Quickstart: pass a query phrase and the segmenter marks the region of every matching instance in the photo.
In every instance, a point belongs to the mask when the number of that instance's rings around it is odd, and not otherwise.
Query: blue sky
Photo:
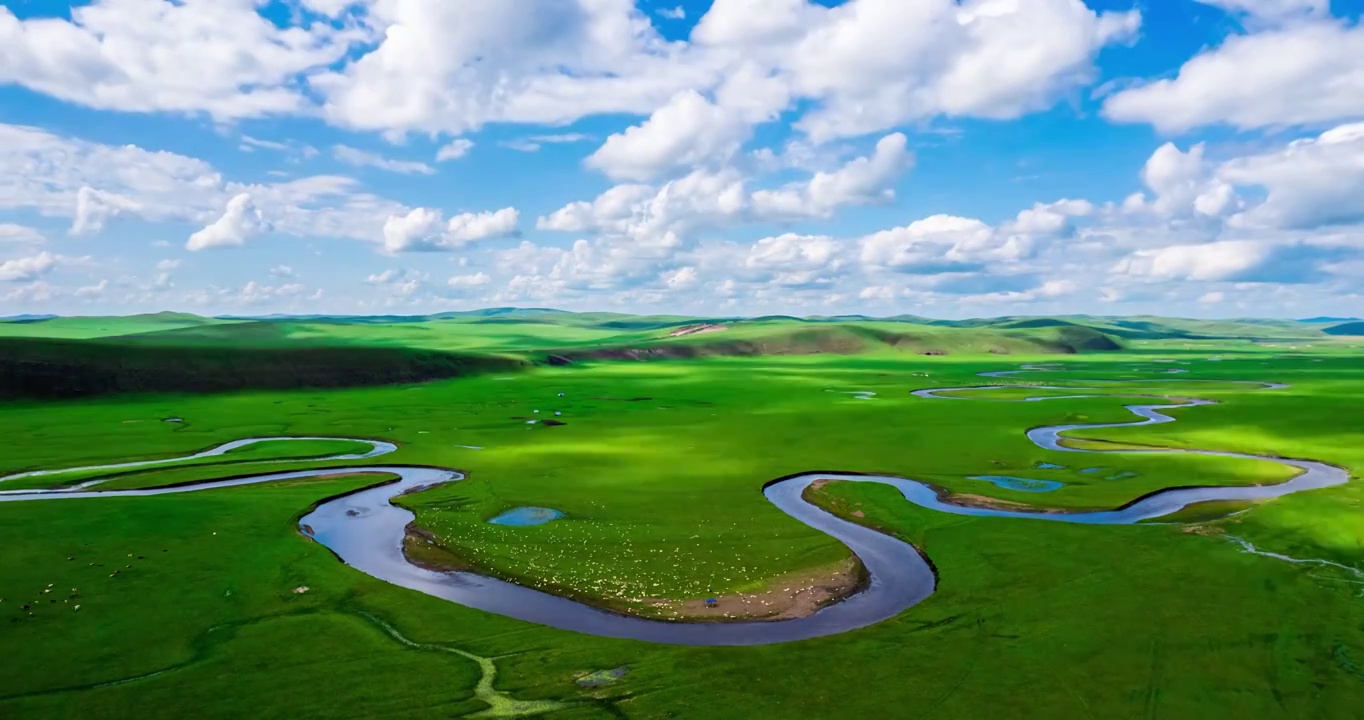
[[[206,313],[421,313],[511,304],[628,312],[983,315],[1061,313],[1302,316],[1364,313],[1364,29],[1358,23],[1363,0],[1165,0],[1138,4],[1119,0],[694,0],[100,0],[90,3],[13,0],[0,9],[0,313],[116,314],[170,309]]]

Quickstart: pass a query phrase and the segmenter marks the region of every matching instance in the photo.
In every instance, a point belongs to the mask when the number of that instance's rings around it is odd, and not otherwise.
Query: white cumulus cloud
[[[100,109],[144,112],[165,111],[208,114],[220,120],[304,111],[310,103],[298,89],[298,75],[339,61],[353,44],[368,34],[323,23],[283,28],[259,14],[256,0],[98,0],[70,8],[70,18],[36,17],[19,20],[9,8],[0,6],[0,82],[15,83],[63,100]]]
[[[1015,261],[1029,256],[1034,249],[1030,239],[1018,235],[1008,236],[996,232],[994,228],[978,219],[940,214],[914,221],[907,226],[876,232],[861,239],[861,262],[869,268],[891,270],[908,274],[931,275],[982,270],[988,263]]]
[[[1186,153],[1172,143],[1165,143],[1152,154],[1141,171],[1142,180],[1155,196],[1149,200],[1145,195],[1135,194],[1127,199],[1125,207],[1130,212],[1153,212],[1164,217],[1220,216],[1235,208],[1236,196],[1233,187],[1215,174],[1215,170],[1204,158],[1205,146],[1201,143],[1195,145]]]
[[[451,276],[447,281],[447,286],[453,290],[460,291],[468,291],[489,285],[492,279],[486,273],[480,272],[471,274]]]
[[[457,215],[444,222],[441,211],[427,208],[417,208],[402,216],[390,216],[383,227],[384,249],[390,253],[421,251],[452,251],[479,240],[513,236],[518,233],[519,213],[515,208],[508,207],[500,210],[476,213],[468,212]]]
[[[1265,201],[1232,219],[1234,223],[1244,226],[1262,226],[1296,229],[1311,229],[1323,226],[1364,222],[1364,122],[1336,127],[1317,136],[1294,141],[1279,150],[1229,160],[1218,168],[1217,175],[1225,182],[1264,189]]]
[[[74,296],[80,298],[90,298],[102,296],[109,287],[109,281],[106,279],[101,279],[97,284],[78,287],[73,293]]]
[[[36,255],[0,262],[0,281],[32,281],[51,272],[63,261],[62,257],[49,252],[41,252]]]
[[[791,218],[828,216],[840,206],[881,203],[894,199],[893,183],[914,164],[914,156],[907,148],[907,139],[903,133],[894,133],[879,140],[872,155],[853,159],[837,170],[830,172],[818,172],[805,183],[794,184],[778,190],[760,190],[753,193],[753,204],[757,215],[769,218]]]
[[[1276,126],[1320,123],[1364,117],[1364,26],[1325,21],[1300,23],[1247,35],[1233,35],[1221,45],[1203,52],[1186,62],[1175,77],[1141,84],[1108,97],[1102,111],[1110,120],[1150,123],[1163,132],[1174,133],[1205,125],[1226,124],[1243,130]]]
[[[473,141],[463,138],[456,138],[438,149],[436,157],[437,162],[445,162],[459,159],[465,156],[475,145]]]
[[[217,220],[191,235],[186,244],[186,250],[197,251],[214,248],[235,247],[243,246],[250,237],[268,230],[269,226],[260,210],[255,207],[249,194],[243,193],[232,198],[228,203],[223,213]]]
[[[717,106],[695,91],[687,90],[676,95],[642,124],[608,138],[602,146],[585,161],[588,166],[601,170],[612,179],[647,181],[671,169],[726,162],[735,155],[750,133],[750,125],[737,115]]]
[[[137,201],[116,193],[97,190],[89,187],[81,187],[76,193],[76,204],[73,221],[70,231],[72,235],[96,234],[103,230],[107,220],[124,213],[138,213],[142,208]]]
[[[491,238],[514,236],[518,232],[519,212],[514,208],[509,207],[495,211],[475,213],[462,213],[451,218],[447,224],[447,236],[457,243],[466,243]]]

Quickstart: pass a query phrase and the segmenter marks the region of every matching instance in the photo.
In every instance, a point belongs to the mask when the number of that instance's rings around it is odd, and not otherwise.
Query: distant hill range
[[[222,315],[214,318],[226,320],[280,320],[363,323],[367,324],[407,322],[422,322],[432,320],[460,318],[532,317],[541,317],[557,315],[572,315],[576,313],[548,308],[524,308],[502,307],[465,311],[451,311],[432,314],[411,316],[397,315],[339,315],[311,314],[299,315],[275,314],[260,316]]]
[[[1317,317],[1298,320],[1253,318],[1209,320],[1152,316],[1009,316],[963,319],[939,319],[913,315],[878,316],[850,315],[801,317],[788,315],[732,316],[636,315],[606,312],[575,312],[546,308],[499,307],[465,311],[455,311],[421,315],[381,315],[373,316],[323,315],[217,316],[213,320],[246,321],[306,322],[353,324],[425,323],[446,320],[517,324],[530,323],[556,323],[617,329],[655,329],[705,323],[744,324],[782,322],[809,324],[894,323],[937,327],[1018,329],[1068,327],[1089,327],[1113,336],[1136,339],[1185,338],[1209,339],[1309,337],[1322,330],[1317,326],[1359,321],[1353,317]]]
[[[1359,321],[1355,321],[1332,326],[1324,329],[1322,332],[1328,335],[1337,336],[1364,336],[1364,322]]]
[[[21,315],[0,319],[0,336],[105,337],[198,328],[265,323],[295,325],[407,325],[435,323],[545,325],[627,331],[659,330],[701,324],[735,327],[788,323],[794,326],[884,324],[961,329],[1030,330],[1053,328],[1088,328],[1120,339],[1309,339],[1326,335],[1350,334],[1359,318],[1322,316],[1297,320],[1250,318],[1212,320],[1150,316],[1009,316],[952,320],[909,315],[879,317],[863,315],[814,316],[804,317],[773,315],[751,317],[728,316],[638,315],[607,312],[575,312],[546,308],[502,307],[418,315],[380,315],[278,314],[262,316],[232,315],[209,317],[173,312],[114,317],[60,317],[52,315]]]
[[[170,312],[118,317],[62,317],[27,315],[0,321],[0,397],[64,397],[126,392],[200,392],[411,383],[481,372],[514,371],[533,365],[625,360],[637,361],[718,356],[891,353],[899,355],[1036,355],[1195,348],[1215,352],[1232,344],[1286,347],[1364,335],[1364,322],[1334,318],[1208,320],[1146,316],[1017,316],[948,320],[906,315],[879,318],[861,315],[821,316],[702,317],[566,311],[544,308],[493,308],[412,316],[281,315],[208,317]]]

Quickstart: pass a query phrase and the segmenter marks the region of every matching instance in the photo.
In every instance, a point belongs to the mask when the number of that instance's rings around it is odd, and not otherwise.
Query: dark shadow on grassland
[[[136,345],[118,341],[80,341],[31,338],[0,338],[0,398],[62,399],[117,393],[162,392],[210,393],[251,389],[280,390],[413,383],[490,371],[504,371],[525,367],[525,363],[515,359],[396,348],[351,346],[249,347],[215,345]]]

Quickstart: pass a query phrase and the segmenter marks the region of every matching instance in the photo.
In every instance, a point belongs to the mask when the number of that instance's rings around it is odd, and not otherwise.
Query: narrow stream
[[[765,497],[789,516],[844,543],[861,559],[870,576],[869,586],[849,598],[800,619],[722,623],[659,621],[616,614],[530,588],[468,572],[435,572],[410,564],[401,550],[406,528],[415,515],[390,503],[394,497],[464,477],[454,470],[405,466],[368,466],[294,471],[175,487],[140,490],[96,491],[78,488],[0,493],[0,502],[165,495],[340,473],[370,472],[396,475],[400,480],[326,502],[299,521],[303,532],[338,555],[345,563],[376,578],[472,608],[562,629],[608,637],[687,645],[755,645],[793,641],[847,632],[889,619],[927,598],[935,590],[935,575],[926,561],[911,544],[834,516],[802,499],[803,490],[819,480],[870,482],[893,486],[909,501],[924,508],[957,515],[1016,518],[1087,524],[1125,524],[1164,516],[1197,502],[1272,498],[1346,483],[1349,474],[1341,468],[1313,461],[1204,450],[1082,450],[1061,446],[1062,434],[1074,430],[1146,425],[1175,422],[1164,410],[1209,405],[1211,401],[1190,399],[1124,406],[1141,419],[1125,423],[1059,425],[1028,430],[1026,436],[1041,449],[1077,453],[1176,453],[1265,460],[1294,468],[1300,473],[1285,483],[1259,486],[1172,488],[1154,493],[1117,509],[1092,512],[1025,511],[963,506],[944,501],[932,485],[904,477],[818,472],[777,479],[763,487]],[[976,400],[939,394],[959,390],[1017,389],[1016,385],[917,390],[912,394],[925,399]],[[0,481],[43,473],[137,467],[174,461],[160,460],[12,475]],[[363,440],[374,448],[361,457],[375,457],[397,449],[391,443]],[[226,445],[188,457],[202,457],[228,451]],[[283,437],[236,440],[232,447]],[[1021,401],[1060,399],[1039,395]],[[981,374],[1001,378],[1015,371]],[[1259,383],[1266,388],[1283,388],[1279,384]],[[1028,388],[1085,390],[1086,388]]]

